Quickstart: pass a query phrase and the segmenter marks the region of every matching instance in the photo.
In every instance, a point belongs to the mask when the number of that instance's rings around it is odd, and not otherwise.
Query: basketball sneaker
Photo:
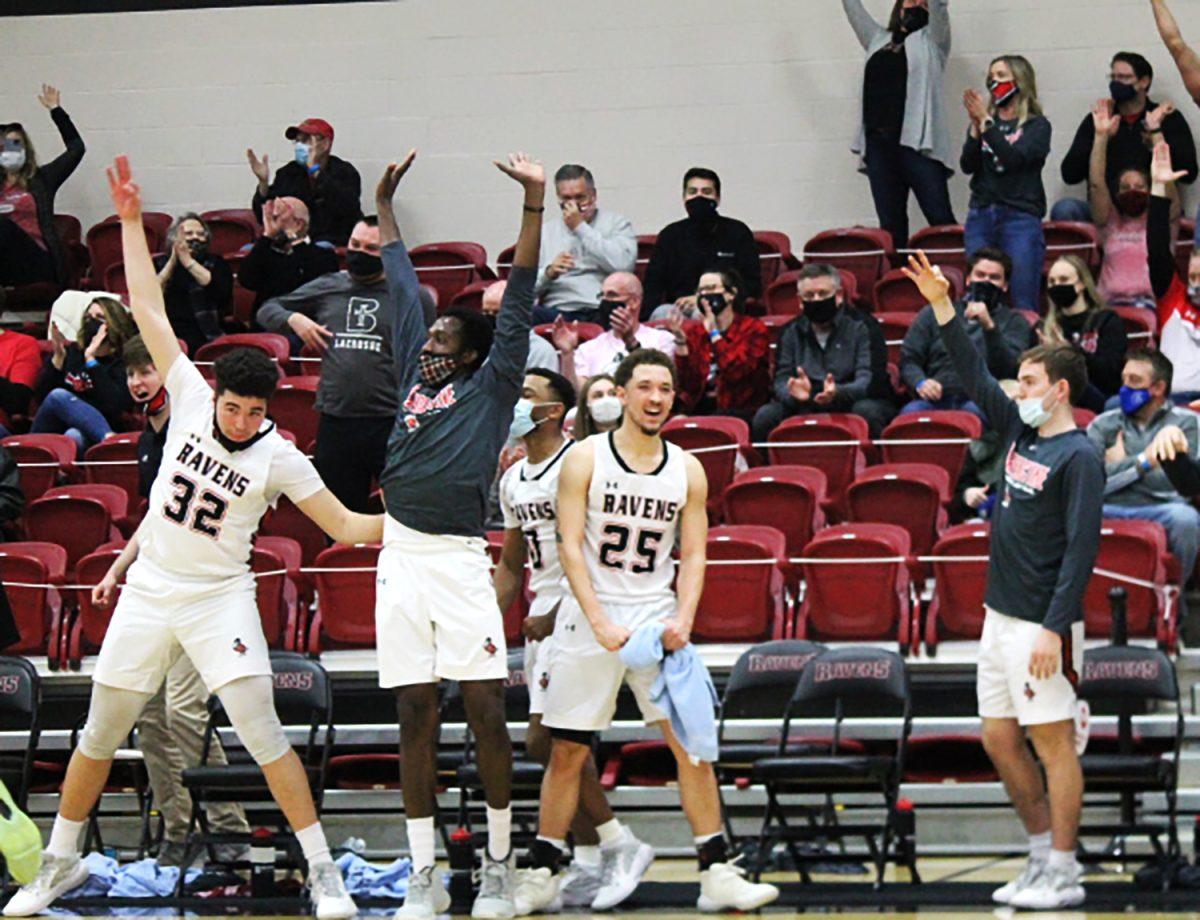
[[[622,828],[622,840],[609,847],[601,847],[601,881],[599,889],[591,905],[594,910],[609,910],[624,902],[636,889],[654,859],[654,851],[652,847],[636,838],[628,828]]]
[[[515,859],[511,852],[506,860],[493,860],[485,849],[483,865],[480,875],[480,889],[472,908],[471,916],[480,920],[497,920],[497,918],[510,918],[514,916],[513,879],[515,868]]]
[[[84,884],[89,878],[89,869],[77,854],[67,857],[60,857],[43,852],[39,870],[33,879],[18,890],[5,906],[3,912],[5,916],[14,917],[30,916],[42,912],[61,896]]]
[[[348,893],[339,867],[331,861],[324,861],[310,866],[308,881],[310,896],[318,920],[343,920],[357,915],[357,907]]]
[[[536,913],[558,913],[562,907],[562,900],[559,894],[563,873],[554,874],[548,867],[521,870],[516,873],[516,882],[513,894],[513,901],[516,916],[526,916]]]
[[[1085,900],[1085,891],[1081,883],[1082,870],[1078,863],[1074,862],[1065,866],[1047,864],[1042,872],[1033,883],[1015,893],[1009,903],[1012,908],[1028,910],[1058,910],[1077,906]]]
[[[435,868],[430,865],[411,875],[404,903],[393,915],[398,920],[411,917],[420,920],[429,920],[450,910],[451,898]]]
[[[574,860],[568,867],[560,884],[562,906],[567,908],[584,907],[591,907],[601,886],[602,876],[600,867],[585,866]]]
[[[1010,905],[1016,893],[1032,885],[1040,876],[1046,867],[1047,862],[1044,857],[1037,857],[1030,855],[1027,859],[1024,867],[1018,877],[992,892],[992,902],[1004,905]]]
[[[0,781],[0,851],[4,856],[9,872],[18,883],[23,884],[30,882],[37,876],[42,856],[42,845],[39,831],[29,817],[16,806],[6,786]]]
[[[744,869],[731,861],[723,863],[715,863],[700,873],[701,892],[697,902],[698,911],[708,913],[721,912],[727,910],[749,911],[757,909],[779,898],[779,891],[775,886],[765,883],[753,883],[746,879]]]

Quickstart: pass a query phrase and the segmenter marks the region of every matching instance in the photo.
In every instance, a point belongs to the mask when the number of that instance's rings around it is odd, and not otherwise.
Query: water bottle
[[[251,875],[251,892],[253,897],[258,898],[272,897],[275,893],[275,837],[269,829],[260,827],[253,831],[250,849]]]
[[[475,854],[473,836],[470,830],[464,827],[459,827],[451,834],[448,849],[448,859],[451,873],[449,890],[451,897],[451,914],[468,913],[471,908],[474,895],[472,877],[475,865]]]

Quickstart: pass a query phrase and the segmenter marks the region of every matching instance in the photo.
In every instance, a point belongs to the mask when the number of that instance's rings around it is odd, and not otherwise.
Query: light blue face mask
[[[1018,409],[1022,422],[1032,428],[1039,428],[1048,421],[1052,414],[1052,410],[1044,408],[1044,396],[1017,400]]]
[[[554,402],[536,403],[526,399],[519,399],[514,407],[512,420],[509,433],[510,438],[514,440],[525,437],[549,417],[536,420],[532,419],[532,412],[534,408],[559,404]]]
[[[307,168],[310,151],[310,145],[300,142],[296,142],[294,146],[294,158],[297,163]]]

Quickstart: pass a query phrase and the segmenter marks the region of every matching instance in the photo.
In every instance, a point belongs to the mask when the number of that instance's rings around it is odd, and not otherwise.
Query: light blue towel
[[[411,872],[411,861],[407,858],[400,858],[386,866],[380,867],[371,864],[355,853],[346,853],[335,861],[343,875],[348,893],[352,896],[363,896],[402,899],[407,895],[408,880]]]
[[[169,897],[174,895],[180,869],[173,867],[161,868],[152,857],[121,867],[114,858],[93,851],[83,859],[90,873],[86,883],[63,896],[67,898],[100,897],[137,898]],[[105,908],[106,913],[123,916],[147,916],[162,915],[164,908],[149,906],[144,908],[135,907]],[[52,907],[48,912],[58,916],[75,916],[77,911]],[[188,871],[189,882],[199,875],[199,870],[194,868]]]
[[[662,644],[663,622],[657,621],[643,625],[634,631],[618,654],[627,667],[635,669],[659,666],[659,673],[650,690],[651,701],[667,713],[673,731],[693,762],[715,762],[718,753],[715,711],[718,699],[710,674],[692,644],[673,652],[665,652]]]

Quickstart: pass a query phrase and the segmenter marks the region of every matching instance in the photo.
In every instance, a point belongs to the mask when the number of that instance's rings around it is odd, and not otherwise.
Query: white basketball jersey
[[[296,503],[310,497],[325,487],[311,462],[275,430],[272,421],[263,422],[266,432],[245,449],[229,452],[214,435],[214,390],[189,359],[181,354],[173,363],[164,382],[170,397],[171,414],[161,465],[151,488],[147,512],[139,533],[139,561],[144,557],[158,570],[190,580],[219,580],[244,576],[249,570],[253,537],[266,510],[283,492]]]
[[[587,438],[594,451],[594,466],[588,493],[588,508],[585,527],[585,556],[597,599],[610,604],[638,604],[671,596],[675,568],[672,556],[676,541],[680,516],[687,499],[688,483],[683,450],[663,440],[664,459],[656,471],[644,475],[630,469],[616,451],[612,432]]]
[[[558,481],[564,455],[574,442],[567,441],[552,457],[534,466],[525,457],[505,471],[500,486],[500,499],[506,529],[521,529],[525,539],[530,570],[530,590],[538,597],[561,595],[563,574],[557,549],[557,521],[556,508]]]

